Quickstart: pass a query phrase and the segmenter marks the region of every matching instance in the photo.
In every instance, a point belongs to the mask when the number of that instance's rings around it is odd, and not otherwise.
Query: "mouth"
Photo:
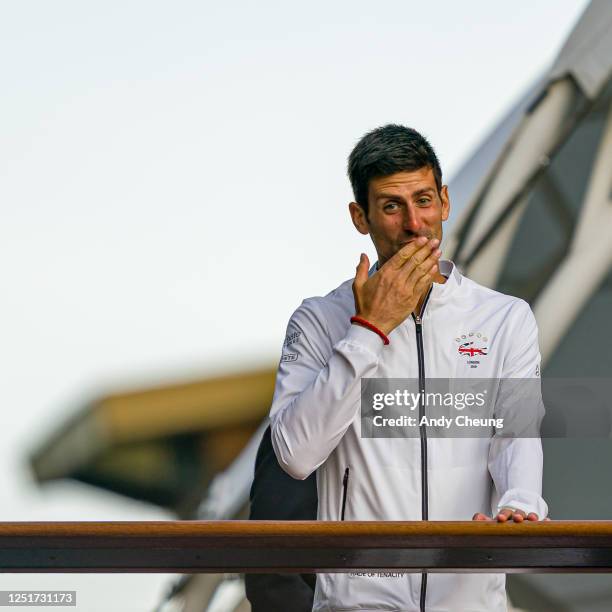
[[[406,240],[401,242],[399,246],[403,247],[409,244],[417,239],[422,237],[426,237],[428,240],[432,238],[432,236],[424,235],[418,235]]]

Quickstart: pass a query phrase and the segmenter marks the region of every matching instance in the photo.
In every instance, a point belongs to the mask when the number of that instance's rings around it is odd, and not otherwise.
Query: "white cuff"
[[[511,508],[521,510],[527,514],[533,512],[537,515],[539,520],[546,518],[548,514],[548,506],[542,497],[535,492],[519,488],[516,488],[506,491],[497,504],[497,514],[504,508]]]
[[[384,345],[382,338],[375,332],[365,327],[358,324],[351,324],[350,328],[346,336],[341,342],[345,342],[351,345],[366,349],[378,357]]]

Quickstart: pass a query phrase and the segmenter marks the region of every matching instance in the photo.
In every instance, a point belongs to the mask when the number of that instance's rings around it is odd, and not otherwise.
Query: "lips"
[[[428,240],[434,237],[432,236],[431,236],[423,234],[421,235],[414,236],[414,237],[400,243],[402,247],[410,243],[419,238],[424,237],[428,239]]]

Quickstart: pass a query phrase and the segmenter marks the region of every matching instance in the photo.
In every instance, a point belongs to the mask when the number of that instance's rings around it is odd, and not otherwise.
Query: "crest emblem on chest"
[[[457,355],[461,358],[466,358],[466,365],[473,369],[477,368],[481,363],[480,358],[488,355],[489,350],[488,345],[488,338],[483,332],[469,332],[455,337],[455,344],[457,347]]]

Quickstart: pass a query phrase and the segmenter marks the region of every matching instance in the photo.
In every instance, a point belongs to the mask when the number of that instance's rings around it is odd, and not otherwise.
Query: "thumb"
[[[369,268],[370,266],[368,257],[365,253],[361,253],[359,262],[357,266],[354,284],[359,287],[360,287],[367,281]]]

